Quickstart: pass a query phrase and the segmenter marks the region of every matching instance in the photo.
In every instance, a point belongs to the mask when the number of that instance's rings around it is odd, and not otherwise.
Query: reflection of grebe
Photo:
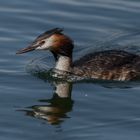
[[[66,118],[68,118],[70,117],[66,114],[71,111],[73,106],[73,99],[72,101],[71,96],[72,84],[70,83],[64,82],[61,82],[57,83],[53,83],[55,87],[55,92],[52,98],[50,99],[44,100],[44,99],[39,101],[42,102],[46,103],[46,105],[35,105],[27,108],[31,108],[31,110],[22,110],[25,111],[27,115],[37,118],[45,120],[50,124],[54,125],[59,124],[64,121],[65,121]]]
[[[59,70],[64,71],[70,72],[82,77],[98,79],[113,80],[118,80],[122,81],[127,80],[132,80],[137,78],[140,77],[140,56],[123,51],[119,50],[111,50],[98,52],[89,54],[83,57],[79,60],[74,63],[73,64],[72,57],[73,48],[74,46],[72,40],[67,36],[63,34],[61,29],[57,28],[56,28],[46,32],[41,35],[28,47],[18,51],[17,54],[19,54],[27,52],[34,50],[50,50],[53,54],[55,58],[56,64],[55,69]]]

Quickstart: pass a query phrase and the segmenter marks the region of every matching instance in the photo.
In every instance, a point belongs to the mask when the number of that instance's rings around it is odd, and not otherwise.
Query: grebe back
[[[112,80],[124,81],[127,80],[132,80],[136,79],[140,77],[140,56],[135,54],[130,53],[122,50],[109,50],[91,53],[86,55],[80,59],[74,62],[72,60],[72,54],[74,46],[73,42],[69,37],[62,33],[63,30],[59,28],[55,28],[53,29],[48,31],[42,34],[38,37],[35,40],[31,45],[25,48],[18,51],[17,54],[20,54],[35,50],[50,50],[52,53],[54,57],[56,62],[55,69],[66,72],[69,72],[81,77],[97,79]]]

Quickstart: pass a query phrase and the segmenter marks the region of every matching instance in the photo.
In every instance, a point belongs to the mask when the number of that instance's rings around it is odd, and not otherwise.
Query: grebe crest
[[[97,52],[89,54],[83,57],[79,60],[73,63],[72,58],[72,54],[74,45],[72,40],[69,37],[62,33],[63,30],[59,28],[55,28],[53,29],[48,31],[44,33],[37,37],[33,43],[27,47],[18,51],[17,54],[20,54],[35,50],[47,50],[51,51],[55,59],[56,63],[54,70],[57,74],[61,74],[64,75],[68,72],[81,77],[97,79],[112,80],[120,80],[118,81],[131,80],[136,79],[140,77],[140,56],[120,50],[110,50]]]

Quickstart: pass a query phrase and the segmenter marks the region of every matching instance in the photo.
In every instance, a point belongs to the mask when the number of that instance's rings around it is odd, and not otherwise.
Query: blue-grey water
[[[68,34],[75,41],[74,60],[92,51],[114,48],[120,48],[139,54],[140,50],[140,0],[53,0],[0,0],[0,140],[67,140],[140,140],[140,81],[126,82],[84,81],[80,82],[76,82],[72,84],[58,81],[51,81],[41,75],[34,75],[32,72],[40,66],[49,68],[53,66],[54,62],[53,57],[49,52],[33,52],[22,55],[15,55],[16,51],[27,46],[31,42],[41,33],[49,29],[56,27],[64,28],[66,34]]]

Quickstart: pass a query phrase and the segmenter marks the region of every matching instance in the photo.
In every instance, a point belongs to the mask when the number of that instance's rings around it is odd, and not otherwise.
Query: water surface
[[[19,49],[23,48],[33,41],[33,39],[41,33],[51,28],[60,27],[65,29],[65,33],[72,37],[75,43],[74,56],[74,60],[92,51],[114,48],[119,48],[139,54],[140,50],[140,17],[140,2],[137,0],[130,1],[130,0],[86,0],[58,0],[60,1],[52,0],[14,0],[10,1],[6,0],[0,0],[0,53],[1,51],[0,60],[0,105],[1,109],[0,116],[0,139],[5,140],[36,140],[40,139],[57,140],[79,140],[113,140],[140,140],[140,82],[109,82],[99,81],[91,82],[87,81],[71,83],[57,81],[53,82],[38,76],[33,75],[28,69],[36,69],[37,64],[50,68],[54,65],[53,57],[50,53],[44,52],[33,52],[18,56],[14,53]],[[29,64],[34,64],[29,68]]]

